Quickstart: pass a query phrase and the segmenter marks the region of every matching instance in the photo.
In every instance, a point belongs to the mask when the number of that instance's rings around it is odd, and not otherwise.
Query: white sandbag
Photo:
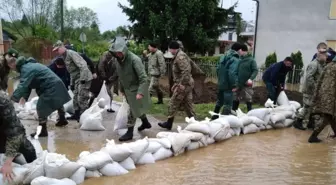
[[[197,142],[198,141],[194,141],[192,142],[188,145],[186,150],[189,151],[199,149],[201,147],[201,143]]]
[[[224,124],[229,123],[230,127],[233,128],[240,128],[244,127],[242,122],[239,118],[235,116],[230,115],[228,116],[222,116],[215,120],[211,121],[211,123],[217,123]]]
[[[284,118],[293,119],[295,118],[295,111],[277,111],[279,112],[273,112],[275,113],[282,114],[282,115],[286,117]]]
[[[267,129],[265,125],[260,125],[262,126],[258,126],[259,130],[262,131]]]
[[[273,109],[272,108],[272,112],[276,112],[289,111],[294,112],[297,110],[293,107],[295,106],[287,105],[281,105],[283,106],[279,106]]]
[[[80,120],[81,127],[80,128],[81,130],[96,131],[104,131],[105,129],[102,122],[103,120],[102,111],[103,113],[104,109],[99,109],[97,112],[97,108],[95,106],[99,107],[96,105],[88,109],[81,115]],[[87,111],[89,112],[86,112]]]
[[[264,120],[263,120],[266,124],[267,125],[271,123],[270,117],[271,119],[271,114],[267,114],[269,115],[266,115]]]
[[[106,153],[101,151],[97,151],[97,152],[92,153],[88,155],[80,156],[79,161],[78,159],[77,163],[83,166],[88,170],[93,171],[100,169],[107,164],[112,162],[112,160],[109,154]]]
[[[210,145],[215,143],[215,142],[214,138],[208,137],[207,138],[207,144]]]
[[[152,153],[145,153],[138,161],[136,164],[141,165],[150,164],[154,164],[155,162],[155,158],[154,158]]]
[[[169,139],[172,145],[172,150],[175,156],[176,156],[183,153],[184,152],[186,147],[190,144],[191,140],[189,136],[186,134],[181,133],[177,133],[169,132],[169,134],[164,132],[159,132],[157,135],[158,138],[163,137],[165,137]],[[198,124],[202,124],[200,123],[195,123]],[[208,129],[210,128],[207,125]],[[193,122],[192,124],[194,124]]]
[[[246,126],[253,123],[253,122],[252,118],[251,120],[249,116],[242,116],[244,117],[239,117],[240,121],[242,122],[244,126]]]
[[[124,169],[128,170],[132,170],[136,169],[136,167],[134,161],[129,157],[123,161],[119,163]]]
[[[236,112],[237,113],[237,117],[240,118],[248,115],[244,113],[243,113],[241,109],[239,107]]]
[[[102,175],[98,170],[92,171],[87,170],[85,174],[85,178],[98,178],[102,176]]]
[[[193,141],[205,141],[205,137],[207,137],[203,134],[198,132],[194,132],[186,130],[181,130],[181,128],[179,125],[177,128],[178,132],[182,134],[186,134],[192,142]]]
[[[173,156],[173,151],[169,149],[162,147],[157,151],[157,152],[153,154],[153,156],[155,160],[156,161],[163,160],[169,158]]]
[[[233,136],[230,131],[230,129],[228,133],[225,137],[224,140],[226,140],[232,138]]]
[[[100,173],[104,176],[115,176],[124,175],[128,173],[128,171],[122,167],[119,163],[115,162],[111,163],[109,163],[104,166],[104,167],[99,170]]]
[[[108,153],[113,160],[117,162],[119,162],[123,161],[132,155],[132,150],[126,145],[115,144],[114,140],[106,140],[107,142],[106,146],[101,149],[102,152],[104,152]]]
[[[123,102],[120,108],[119,109],[115,119],[114,130],[114,131],[122,129],[126,129],[127,127],[128,115],[130,111],[130,108],[126,100],[126,98],[123,98]]]
[[[220,141],[225,140],[230,130],[230,125],[228,123],[226,124],[213,123],[209,123],[210,131],[211,129],[210,136],[210,137],[214,138],[215,141]]]
[[[70,90],[69,89],[68,93],[71,98],[71,100],[65,104],[64,105],[64,111],[71,114],[74,114],[75,111],[73,105],[73,99],[74,95],[72,91]]]
[[[147,149],[149,145],[149,140],[148,142],[147,136],[146,138],[139,140],[138,140],[134,142],[121,144],[127,146],[132,152],[132,154],[130,156],[135,163],[137,163],[142,156],[143,156]]]
[[[230,133],[234,136],[239,136],[241,134],[242,128],[231,128],[232,132],[233,130],[233,135],[231,131]]]
[[[247,115],[250,116],[254,116],[260,119],[260,120],[264,120],[267,114],[268,115],[271,111],[273,109],[269,108],[257,108],[259,109],[254,109],[248,112]]]
[[[247,126],[243,128],[243,133],[245,134],[249,134],[259,132],[259,128],[254,124],[249,124],[251,125],[247,125]]]
[[[72,180],[77,184],[79,184],[83,183],[85,179],[86,169],[84,167],[80,167],[70,178]]]
[[[147,153],[151,153],[152,154],[156,152],[162,147],[161,144],[155,141],[149,141],[149,145],[146,151]]]
[[[21,120],[32,120],[36,121],[38,120],[38,116],[36,111],[34,110],[22,110],[24,111],[20,111],[17,115],[17,117]]]
[[[205,135],[209,135],[210,133],[210,129],[208,125],[209,124],[197,123],[190,123],[192,124],[188,124],[184,130],[190,131],[193,132],[197,132],[201,133]]]
[[[30,170],[26,168],[18,165],[14,165],[13,163],[12,169],[14,174],[13,181],[9,182],[5,180],[2,173],[0,173],[0,184],[3,185],[18,185],[23,183],[21,182],[23,182],[26,175],[27,175],[29,171]]]
[[[249,117],[252,121],[252,124],[254,124],[259,127],[263,125],[267,125],[267,122],[266,122],[262,120],[257,117],[253,116],[249,116]]]
[[[284,122],[279,122],[275,124],[274,123],[273,128],[278,129],[286,128],[285,127]]]
[[[264,105],[266,109],[267,108],[274,108],[275,107],[274,103],[271,99],[267,99],[267,100]]]
[[[43,149],[38,139],[33,138],[29,137],[28,138],[28,139],[34,147],[35,149],[36,156],[38,157],[42,154],[43,150]]]
[[[80,164],[73,162],[69,161],[65,156],[66,155],[62,155],[54,153],[48,153],[46,156],[44,165],[45,175],[46,177],[58,179],[68,178],[72,176],[81,166]]]
[[[271,116],[271,123],[275,124],[280,122],[284,122],[286,120],[286,116],[280,113],[273,113]]]
[[[31,185],[76,185],[76,183],[70,179],[67,178],[63,179],[60,180],[46,177],[42,176],[37,178],[32,181]]]
[[[290,105],[290,103],[286,94],[285,91],[281,91],[277,98],[277,104],[281,106],[282,105]]]
[[[13,162],[20,165],[24,165],[28,163],[27,162],[25,158],[22,154],[19,154],[18,156],[14,158]],[[0,162],[1,164],[1,160]]]
[[[35,97],[33,98],[28,102],[25,103],[25,109],[28,110],[26,109],[32,110],[36,110],[38,99],[39,101],[39,97]]]
[[[294,121],[293,119],[286,119],[284,122],[284,126],[287,127],[291,127],[293,125]]]
[[[266,129],[268,130],[273,129],[273,126],[271,125],[266,125]]]
[[[43,151],[39,157],[31,163],[23,165],[23,167],[27,168],[28,169],[28,173],[26,175],[23,181],[23,184],[29,184],[36,178],[42,176],[44,176],[45,172],[44,167],[45,160],[48,153],[47,151]]]
[[[106,87],[106,81],[104,81],[104,82],[100,91],[100,92],[97,97],[97,100],[104,99],[103,105],[101,102],[100,104],[101,108],[104,108],[105,106],[110,104],[111,100],[110,96],[108,95],[108,91]]]
[[[171,143],[169,139],[167,138],[149,138],[149,140],[148,138],[149,142],[157,142],[161,144],[161,146],[167,149],[170,149],[171,147]]]

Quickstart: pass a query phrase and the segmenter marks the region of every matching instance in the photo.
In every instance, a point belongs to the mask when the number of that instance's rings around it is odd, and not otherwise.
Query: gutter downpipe
[[[251,0],[256,2],[256,7],[257,5],[256,10],[256,21],[254,35],[254,39],[253,54],[254,59],[255,57],[256,48],[257,34],[258,26],[259,10],[259,0]]]

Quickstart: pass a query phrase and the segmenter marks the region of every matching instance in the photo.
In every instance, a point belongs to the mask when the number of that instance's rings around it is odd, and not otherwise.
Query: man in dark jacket
[[[64,59],[61,57],[56,57],[49,66],[50,69],[62,80],[64,84],[67,89],[67,91],[70,85],[70,75],[65,67]]]
[[[233,95],[235,95],[233,103],[232,109],[236,111],[238,109],[240,101],[242,98],[244,100],[247,106],[248,111],[252,110],[252,98],[253,94],[252,83],[253,81],[256,77],[258,73],[258,70],[256,62],[253,57],[249,54],[248,53],[248,49],[247,45],[244,44],[242,47],[242,51],[244,52],[240,59],[240,61],[238,65],[238,91]]]
[[[282,61],[274,64],[269,67],[264,73],[262,77],[263,80],[266,85],[266,86],[268,93],[268,98],[269,98],[273,101],[275,106],[277,101],[277,97],[282,90],[284,90],[284,87],[287,73],[291,71],[292,71],[292,69],[293,61],[291,57],[287,57]]]

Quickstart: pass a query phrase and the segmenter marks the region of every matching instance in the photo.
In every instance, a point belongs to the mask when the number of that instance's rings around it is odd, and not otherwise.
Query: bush
[[[265,67],[267,68],[273,64],[277,62],[277,56],[275,52],[274,52],[270,54],[266,57],[265,63]]]
[[[105,41],[100,41],[98,42],[86,43],[84,47],[85,47],[85,53],[93,62],[97,62],[102,54],[104,52],[108,50],[109,48],[109,43]],[[78,52],[83,52],[82,47],[82,46],[81,42],[73,42],[75,49]]]
[[[220,57],[218,56],[203,56],[201,57],[191,57],[191,59],[195,62],[199,64],[207,63],[211,63],[216,64],[219,62]]]
[[[288,73],[288,78],[287,83],[291,83],[296,84],[300,83],[301,76],[300,74],[303,67],[303,63],[302,54],[300,51],[295,52],[297,53],[291,53],[291,57],[293,60],[293,67],[295,66],[294,70],[292,72]]]

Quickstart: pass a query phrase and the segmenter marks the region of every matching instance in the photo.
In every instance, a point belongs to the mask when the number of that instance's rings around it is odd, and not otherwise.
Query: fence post
[[[295,64],[293,67],[292,83],[293,86],[294,84],[294,79],[295,81],[294,77],[295,79],[296,66]]]

